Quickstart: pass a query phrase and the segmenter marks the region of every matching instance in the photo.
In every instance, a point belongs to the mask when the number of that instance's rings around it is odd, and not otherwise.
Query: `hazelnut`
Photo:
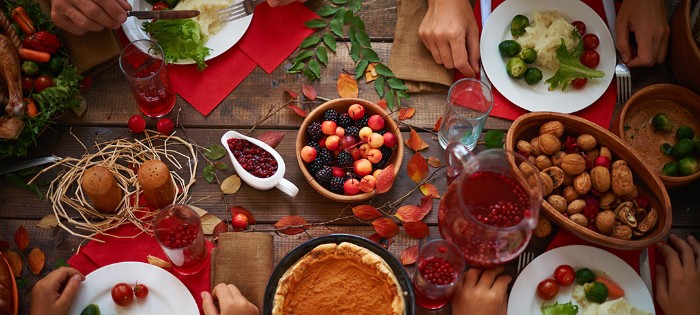
[[[547,198],[547,202],[556,210],[561,213],[563,213],[567,211],[567,203],[565,199],[565,198],[560,195],[551,195]]]
[[[526,156],[530,156],[532,153],[532,147],[529,142],[523,140],[519,140],[517,143],[517,152]]]
[[[539,142],[539,137],[535,137],[530,141],[531,149],[531,154],[535,156],[541,155],[542,153]]]
[[[537,226],[533,232],[534,235],[539,238],[544,238],[548,236],[551,232],[552,230],[552,225],[550,221],[545,216],[541,215],[538,220]]]
[[[574,177],[573,186],[577,194],[582,195],[583,195],[587,194],[590,190],[592,186],[592,184],[590,176],[587,172],[584,172]]]
[[[626,240],[630,240],[632,238],[633,232],[632,228],[626,225],[622,224],[619,224],[615,226],[611,235],[614,238]]]
[[[606,192],[610,189],[611,183],[610,173],[608,169],[602,166],[595,166],[590,172],[590,179],[592,184],[592,188],[599,192]]]
[[[540,171],[552,166],[552,163],[549,157],[545,155],[540,155],[536,157],[535,164]]]
[[[611,152],[607,147],[603,146],[601,146],[599,152],[599,156],[604,156],[608,157],[609,160],[612,161],[612,156]]]
[[[577,213],[570,216],[569,219],[575,223],[581,226],[586,227],[588,226],[588,220],[584,215],[580,213]]]
[[[616,224],[615,216],[612,211],[603,211],[598,213],[595,219],[595,223],[596,227],[601,234],[607,235],[611,235]]]
[[[571,215],[582,212],[586,205],[585,201],[581,199],[576,199],[569,203],[567,207],[567,212],[570,216]]]
[[[557,151],[551,156],[551,160],[553,165],[559,167],[561,166],[562,159],[565,154],[566,156],[566,152],[562,151]]]
[[[561,143],[559,139],[555,136],[551,134],[544,134],[539,136],[539,142],[540,151],[544,154],[551,155],[557,151],[561,150]]]
[[[577,137],[577,138],[576,142],[578,147],[579,148],[584,151],[589,151],[594,149],[597,147],[597,143],[596,138],[589,134],[582,134]]]
[[[579,154],[570,153],[572,154],[567,154],[562,157],[561,167],[564,172],[571,175],[576,175],[580,174],[585,171],[586,167],[586,162],[584,158]]]
[[[566,186],[562,192],[562,195],[568,203],[570,203],[575,200],[578,199],[579,196],[574,189],[573,186]]]
[[[551,134],[558,138],[560,138],[564,133],[565,129],[563,124],[559,121],[550,121],[545,123],[540,127],[539,132],[540,135],[547,134]]]

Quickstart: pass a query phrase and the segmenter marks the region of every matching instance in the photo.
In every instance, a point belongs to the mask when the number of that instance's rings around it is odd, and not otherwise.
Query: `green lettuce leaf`
[[[541,310],[543,315],[576,315],[578,311],[578,306],[569,301],[569,302],[564,304],[560,304],[557,302],[553,304],[546,306],[542,305]]]
[[[571,54],[567,49],[564,41],[562,38],[561,44],[556,51],[560,66],[558,70],[553,77],[549,78],[544,82],[550,84],[549,91],[555,90],[561,86],[561,90],[565,90],[571,82],[573,80],[577,78],[585,78],[589,79],[596,78],[602,78],[605,74],[604,72],[588,68],[581,63],[578,58]]]
[[[147,22],[143,24],[143,29],[150,34],[158,43],[162,48],[165,54],[166,62],[175,62],[181,59],[191,58],[197,63],[199,71],[206,68],[205,57],[209,55],[210,49],[204,46],[203,38],[200,33],[200,26],[195,20],[189,19],[176,19],[174,20],[161,19],[151,22]]]

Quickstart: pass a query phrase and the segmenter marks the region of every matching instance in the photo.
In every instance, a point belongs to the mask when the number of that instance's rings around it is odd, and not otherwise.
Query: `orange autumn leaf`
[[[388,105],[386,100],[382,99],[377,102],[377,105],[383,109],[387,109]]]
[[[415,108],[409,107],[404,107],[399,110],[399,120],[404,120],[409,119],[413,117],[415,113]]]
[[[415,238],[420,239],[427,237],[430,233],[428,225],[422,221],[416,221],[414,222],[407,222],[403,224],[405,230],[408,235]]]
[[[427,183],[420,186],[420,188],[421,192],[426,196],[431,196],[435,198],[440,198],[440,196],[438,192],[436,187],[433,184]]]
[[[421,198],[419,207],[424,211],[427,213],[431,211],[433,206],[433,201],[432,203],[433,197],[432,195],[428,195]]]
[[[294,111],[296,114],[302,117],[306,117],[307,116],[307,112],[299,107],[300,106],[289,104],[291,105],[287,105],[287,107]]]
[[[419,183],[423,180],[428,176],[429,168],[428,164],[424,157],[419,153],[421,152],[416,152],[407,163],[407,174],[415,183]]]
[[[269,131],[257,137],[257,139],[269,145],[273,148],[277,147],[284,137],[285,133],[277,131]]]
[[[400,255],[401,264],[405,266],[414,264],[417,260],[419,251],[418,245],[415,245],[405,248]]]
[[[358,85],[354,77],[348,74],[344,73],[340,73],[337,83],[337,90],[340,97],[345,98],[358,98],[359,89]]]
[[[305,84],[302,84],[302,90],[303,94],[307,99],[312,100],[312,101],[316,99],[317,95],[317,93],[313,86]]]
[[[396,213],[395,216],[404,222],[413,222],[422,220],[428,213],[431,209],[426,210],[418,206],[412,205],[406,205],[399,208]]]
[[[427,159],[428,165],[430,165],[432,167],[437,168],[442,166],[442,162],[438,159],[434,157],[428,157]]]
[[[297,216],[292,215],[286,216],[281,219],[273,225],[276,229],[280,229],[280,232],[287,235],[293,235],[298,234],[303,232],[307,229],[311,228],[307,221],[301,217]],[[302,226],[300,227],[292,227],[293,226]]]
[[[398,234],[400,230],[398,225],[394,221],[389,218],[378,218],[373,221],[372,224],[376,232],[381,236],[386,238],[390,238]]]
[[[442,121],[442,117],[439,117],[436,122],[434,126],[433,131],[438,132],[441,126]]]
[[[37,275],[41,273],[41,271],[44,267],[46,257],[42,250],[36,247],[31,250],[28,257],[27,256],[29,267],[33,274]]]
[[[2,253],[9,264],[15,277],[20,277],[23,266],[22,260],[18,253],[11,251],[7,250],[9,251],[3,251]]]
[[[382,215],[375,207],[368,205],[360,205],[352,208],[353,213],[358,219],[368,221],[375,219],[382,216]]]
[[[298,95],[297,93],[289,90],[285,90],[286,94],[290,96],[289,97],[293,99],[297,99]]]
[[[406,146],[414,150],[415,151],[420,151],[427,148],[428,144],[423,141],[416,131],[412,128],[410,128],[410,137],[405,142]]]
[[[231,214],[231,218],[235,217],[238,214],[244,214],[247,218],[249,226],[250,225],[254,225],[256,222],[254,217],[250,211],[243,207],[239,206],[234,206],[230,208]]]
[[[395,178],[395,172],[394,168],[393,163],[388,165],[377,175],[376,180],[376,190],[378,194],[384,193],[390,190],[393,185]]]
[[[14,239],[15,243],[19,250],[23,250],[27,248],[29,245],[29,237],[28,232],[24,226],[20,225],[16,231],[15,230]]]
[[[376,71],[375,67],[376,63],[370,63],[366,68],[365,72],[364,73],[366,82],[368,83],[373,81],[377,79],[378,78],[378,74]]]

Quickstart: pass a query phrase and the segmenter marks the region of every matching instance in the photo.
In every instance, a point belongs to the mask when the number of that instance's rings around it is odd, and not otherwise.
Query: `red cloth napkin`
[[[573,114],[598,124],[605,129],[609,128],[617,99],[616,96],[615,82],[614,79],[608,88],[601,97],[590,106]],[[493,88],[494,100],[494,105],[490,114],[492,116],[513,120],[528,112],[528,111],[517,106],[508,100],[495,88]],[[606,21],[603,5],[601,0],[581,0],[588,5]],[[474,12],[477,23],[480,29],[482,28],[481,21],[480,1],[475,1]],[[505,0],[492,0],[492,8],[494,9]],[[456,70],[455,75],[456,80],[465,77]]]
[[[128,261],[142,262],[147,263],[147,256],[151,255],[167,261],[167,257],[153,236],[143,233],[133,225],[129,224],[109,231],[112,235],[121,236],[129,236],[125,238],[112,237],[100,235],[95,237],[106,242],[91,241],[72,257],[68,260],[68,264],[86,275],[99,268],[111,264]],[[168,268],[164,269],[179,279],[188,289],[195,299],[201,314],[203,314],[200,291],[210,291],[210,267],[208,263],[199,274],[187,276],[179,274]],[[207,241],[207,245],[209,252],[215,246]],[[133,238],[129,237],[134,235],[139,235]]]

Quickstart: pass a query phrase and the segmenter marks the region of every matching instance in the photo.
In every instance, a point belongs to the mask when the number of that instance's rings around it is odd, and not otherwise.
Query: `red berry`
[[[132,116],[131,116],[128,122],[128,126],[130,130],[134,132],[139,133],[143,132],[146,126],[146,122],[144,118],[142,116],[138,115],[134,115]]]
[[[248,218],[245,214],[239,213],[234,216],[232,220],[232,226],[234,229],[238,229],[243,230],[247,229],[248,222]]]
[[[165,135],[169,135],[173,132],[175,125],[172,119],[166,117],[164,118],[160,118],[158,121],[157,126],[157,130],[161,133]]]

